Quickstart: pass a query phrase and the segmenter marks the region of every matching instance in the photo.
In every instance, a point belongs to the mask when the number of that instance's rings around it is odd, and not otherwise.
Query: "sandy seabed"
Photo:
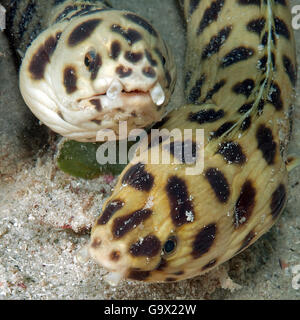
[[[92,261],[84,262],[78,259],[78,253],[82,247],[88,243],[90,227],[116,182],[116,178],[108,175],[89,181],[73,178],[56,169],[54,157],[56,143],[54,138],[48,142],[48,149],[40,148],[47,136],[46,130],[38,124],[23,102],[18,89],[17,73],[13,61],[12,54],[4,34],[0,34],[0,239],[0,299],[300,299],[300,290],[293,288],[293,267],[300,265],[300,187],[299,183],[300,168],[296,168],[290,175],[288,203],[283,215],[272,229],[247,250],[206,275],[177,283],[163,284],[146,284],[123,280],[118,287],[112,287],[102,279],[108,273]],[[185,41],[182,22],[178,9],[173,0],[153,0],[149,1],[127,0],[122,1],[112,0],[113,5],[134,11],[149,19],[156,27],[169,44],[174,54],[178,68],[178,82],[170,105],[177,107],[183,103],[183,91],[182,87]],[[300,99],[298,94],[295,105],[293,138],[290,144],[290,152],[294,153],[299,150],[300,140]],[[298,65],[300,65],[300,30],[295,31],[297,46]],[[300,80],[296,90],[299,92]]]

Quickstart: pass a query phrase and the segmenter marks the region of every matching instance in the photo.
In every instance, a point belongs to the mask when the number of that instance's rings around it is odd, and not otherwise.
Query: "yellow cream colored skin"
[[[48,14],[50,18],[45,30],[33,41],[27,50],[20,69],[20,89],[25,102],[38,119],[54,131],[70,139],[79,141],[90,142],[101,140],[102,130],[109,129],[113,130],[117,139],[128,137],[119,135],[118,125],[119,121],[128,121],[128,131],[137,128],[146,128],[161,120],[166,113],[166,108],[175,84],[176,71],[173,59],[165,43],[160,36],[148,22],[134,14],[124,10],[114,10],[106,6],[107,1],[72,1],[68,0],[53,8]],[[76,5],[77,10],[66,11]],[[89,5],[89,10],[80,14]],[[134,19],[126,19],[127,14]],[[152,99],[151,90],[155,91]],[[107,96],[110,89],[111,95]]]
[[[89,250],[92,257],[101,265],[125,278],[148,282],[172,282],[194,277],[213,269],[242,251],[266,233],[280,216],[287,200],[288,177],[286,165],[286,149],[290,132],[290,115],[293,99],[296,64],[294,40],[289,7],[287,1],[240,1],[236,0],[214,1],[182,1],[187,24],[186,81],[187,104],[169,114],[166,122],[160,127],[170,130],[175,128],[186,129],[196,129],[201,128],[205,129],[204,169],[202,174],[191,176],[186,175],[187,164],[143,164],[141,160],[133,159],[122,173],[112,195],[103,207],[103,211],[92,230]],[[130,226],[130,230],[120,236],[120,221],[132,222],[129,217],[138,210],[151,210],[147,217]],[[221,112],[223,116],[210,122],[190,121],[192,115],[210,109]],[[193,218],[176,222],[176,204],[177,199],[185,201],[186,207],[193,212]],[[239,147],[237,154],[221,152],[220,147],[229,142]],[[172,200],[168,186],[175,178],[182,183]],[[230,31],[226,39],[211,39],[227,26]],[[232,50],[240,47],[251,49],[251,53],[242,59],[244,52],[240,51],[238,57]],[[257,24],[249,22],[263,17],[265,22],[260,32],[255,32]],[[253,79],[253,88],[235,86],[246,79]],[[168,253],[164,248],[169,238],[176,247]],[[212,94],[212,88],[223,79],[224,85]],[[250,102],[253,106],[242,112],[241,107]],[[146,245],[145,239],[152,239],[147,244],[155,244],[156,250]],[[261,68],[262,56],[266,56],[265,68]],[[216,47],[205,58],[203,52]],[[218,130],[223,124],[231,122],[224,130]],[[214,14],[209,14],[208,8],[215,8]],[[155,147],[161,152],[165,144]],[[262,98],[265,102],[263,108],[259,103]],[[178,212],[183,208],[178,202]],[[171,190],[176,191],[176,184]],[[274,89],[274,82],[278,87]],[[116,207],[116,203],[123,204]]]

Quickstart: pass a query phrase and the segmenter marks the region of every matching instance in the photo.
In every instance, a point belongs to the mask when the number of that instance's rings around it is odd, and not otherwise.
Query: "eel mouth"
[[[118,79],[114,79],[109,86],[107,90],[103,93],[96,94],[90,97],[78,100],[79,104],[79,108],[85,109],[86,108],[95,108],[99,112],[107,112],[111,111],[115,109],[119,109],[124,107],[124,111],[129,111],[128,109],[132,109],[131,111],[138,111],[138,109],[145,109],[148,105],[150,109],[156,106],[158,107],[164,104],[166,98],[163,90],[159,82],[156,82],[154,86],[145,91],[138,89],[128,91],[124,88],[122,84]]]

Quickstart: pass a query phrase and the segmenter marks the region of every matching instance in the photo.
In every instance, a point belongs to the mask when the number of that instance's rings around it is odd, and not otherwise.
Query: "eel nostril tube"
[[[121,273],[115,272],[110,272],[104,276],[104,280],[110,285],[113,286],[117,286],[120,282],[122,280],[123,276]]]
[[[123,86],[119,80],[115,79],[114,79],[110,85],[106,93],[107,97],[110,99],[114,100],[114,99],[118,98],[118,97],[122,91],[123,90]]]
[[[84,246],[78,250],[77,255],[76,253],[76,258],[78,262],[83,264],[87,262],[90,258],[90,255],[88,245],[86,245]]]
[[[165,95],[163,90],[158,81],[155,86],[150,90],[150,94],[153,101],[157,106],[159,106],[163,104],[165,100]]]

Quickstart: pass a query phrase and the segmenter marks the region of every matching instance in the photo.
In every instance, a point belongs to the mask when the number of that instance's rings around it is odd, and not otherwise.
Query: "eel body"
[[[182,132],[186,129],[193,129],[193,134],[188,141],[162,134],[157,144],[150,144],[140,155],[132,160],[122,173],[112,195],[107,201],[92,230],[89,250],[92,257],[100,264],[112,272],[116,279],[120,277],[149,282],[171,282],[193,277],[207,272],[241,252],[263,235],[276,221],[284,209],[287,198],[288,175],[286,165],[286,151],[291,129],[291,115],[296,77],[295,45],[288,0],[182,0],[187,27],[186,75],[185,79],[187,104],[169,114],[158,127],[170,132],[176,128]],[[200,128],[204,129],[204,167],[201,174],[186,175],[186,169],[194,166],[183,156],[177,160],[175,150],[184,150],[185,143],[191,147],[193,157],[198,157],[201,147],[196,140],[195,131]],[[149,160],[153,151],[172,158],[171,164],[153,164]]]
[[[185,85],[186,105],[172,112],[156,125],[158,141],[149,136],[146,145],[122,172],[112,195],[107,201],[92,230],[89,251],[97,262],[112,272],[113,278],[126,278],[149,282],[171,282],[190,278],[207,272],[241,252],[258,239],[276,222],[286,205],[288,180],[286,164],[287,156],[286,152],[291,130],[291,116],[296,78],[295,46],[288,0],[181,0],[187,27],[187,43],[185,69]],[[26,103],[41,121],[60,134],[79,141],[95,141],[105,128],[114,130],[118,139],[118,121],[128,121],[129,128],[145,128],[162,119],[175,82],[175,66],[170,52],[158,33],[145,19],[127,11],[113,10],[106,1],[49,1],[43,11],[36,0],[15,0],[8,3],[8,25],[18,52],[25,53],[20,72],[20,88]],[[187,169],[193,169],[202,154],[203,171],[187,175]],[[169,164],[150,162],[157,153],[172,160]],[[197,139],[197,129],[204,129],[202,145]],[[185,138],[184,130],[191,130],[192,134]],[[190,156],[186,155],[185,149],[190,149]]]

